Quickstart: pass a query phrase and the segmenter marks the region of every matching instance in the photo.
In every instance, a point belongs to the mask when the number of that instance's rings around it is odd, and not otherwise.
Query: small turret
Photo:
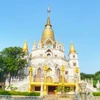
[[[71,43],[69,54],[68,57],[69,55],[69,64],[70,64],[72,68],[79,67],[78,62],[78,55],[77,54],[73,43]]]
[[[33,45],[36,45],[36,42],[34,41]]]
[[[35,40],[33,44],[32,50],[35,50],[37,47]]]

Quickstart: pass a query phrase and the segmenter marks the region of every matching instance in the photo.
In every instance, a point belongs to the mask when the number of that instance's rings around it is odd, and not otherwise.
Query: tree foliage
[[[87,79],[94,78],[94,74],[89,74],[81,73],[81,79],[83,80]]]
[[[81,79],[83,80],[87,79],[91,79],[92,77],[93,81],[93,84],[95,88],[98,80],[100,81],[100,71],[99,71],[94,74],[89,74],[81,73]]]
[[[8,75],[9,72],[10,75],[14,75],[15,74],[27,64],[27,61],[24,59],[23,59],[25,55],[25,52],[23,52],[22,48],[18,47],[10,47],[6,48],[2,51],[0,53],[0,74],[3,74]]]

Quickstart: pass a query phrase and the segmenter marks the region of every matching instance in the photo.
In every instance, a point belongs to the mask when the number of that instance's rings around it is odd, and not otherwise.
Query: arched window
[[[49,54],[48,52],[47,56],[51,56],[50,52]]]
[[[47,72],[49,73],[53,70],[51,68],[48,68]]]
[[[57,71],[57,75],[59,78],[60,74],[60,69],[58,67]]]
[[[38,73],[41,74],[41,68],[38,68]]]
[[[51,52],[50,48],[49,50],[48,48],[47,52]]]
[[[51,57],[52,55],[52,53],[50,49],[49,49],[45,52],[47,57]]]

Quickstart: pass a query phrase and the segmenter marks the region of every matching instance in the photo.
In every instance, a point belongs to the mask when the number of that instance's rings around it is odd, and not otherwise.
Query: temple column
[[[46,72],[48,68],[49,67],[45,65],[44,68],[44,95],[47,95],[47,91],[46,80]]]
[[[41,93],[40,94],[42,98],[43,96],[43,75],[41,73]]]
[[[32,80],[32,78],[33,68],[31,66],[28,68],[30,73],[29,76],[29,86],[28,91],[31,92],[32,90],[31,84]]]
[[[43,96],[43,82],[41,82],[41,93],[40,94],[42,98]]]
[[[75,92],[78,93],[79,89],[79,84],[78,86],[79,80],[79,75],[78,77],[79,69],[78,67],[75,68],[76,80],[76,88]]]
[[[61,68],[62,74],[62,86],[64,86],[64,78],[65,66],[63,64]]]

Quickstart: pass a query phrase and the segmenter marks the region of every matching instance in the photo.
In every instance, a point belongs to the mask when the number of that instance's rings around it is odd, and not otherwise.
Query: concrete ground
[[[73,96],[62,97],[53,95],[48,95],[44,97],[43,100],[73,100]]]

